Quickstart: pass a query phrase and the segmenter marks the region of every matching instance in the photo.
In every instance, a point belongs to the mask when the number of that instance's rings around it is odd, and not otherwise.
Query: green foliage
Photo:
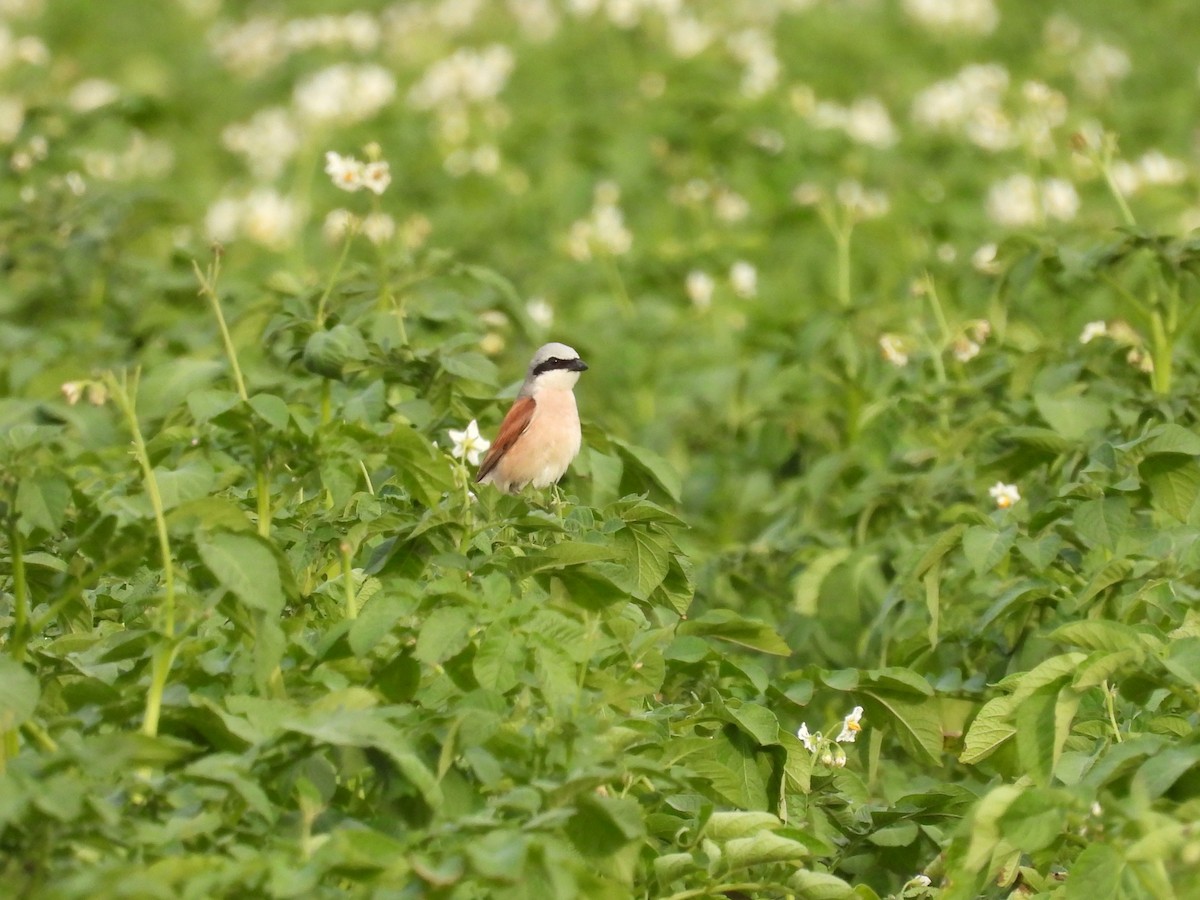
[[[1123,188],[1139,151],[1189,151],[1192,71],[1177,68],[1199,32],[1193,3],[1163,2],[1132,23],[1120,3],[1002,4],[997,30],[939,31],[907,3],[577,3],[299,4],[13,2],[0,5],[0,141],[10,172],[0,192],[0,881],[14,897],[792,897],[816,900],[1189,897],[1200,874],[1200,432],[1195,327],[1200,241],[1183,229],[1197,172]],[[474,419],[493,435],[532,348],[551,337],[575,344],[591,366],[578,387],[585,446],[556,496],[479,487],[447,437]],[[1004,63],[996,104],[956,132],[919,124],[918,95],[973,62]],[[312,75],[344,62],[380,62],[392,99],[359,117],[362,87],[325,119],[300,102]],[[1018,229],[984,203],[1001,179],[1024,170],[1078,184],[1079,211],[1056,214],[1047,192]],[[347,195],[319,174],[323,152],[390,162],[392,185]],[[893,138],[851,126],[868,72]],[[1121,91],[1096,60],[1119,35],[1135,67]],[[499,48],[494,68],[471,69],[470,55]],[[285,126],[244,123],[273,107]]]

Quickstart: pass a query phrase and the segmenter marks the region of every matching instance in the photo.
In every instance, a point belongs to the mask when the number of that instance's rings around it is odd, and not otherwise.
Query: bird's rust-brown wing
[[[498,433],[480,467],[475,481],[479,482],[490,473],[530,424],[536,407],[536,401],[531,397],[521,397],[516,400],[503,420]]]

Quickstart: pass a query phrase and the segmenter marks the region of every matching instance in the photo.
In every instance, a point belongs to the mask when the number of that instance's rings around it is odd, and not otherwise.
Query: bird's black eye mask
[[[564,359],[556,357],[552,357],[538,364],[533,370],[533,374],[535,377],[549,371],[557,370],[576,371],[580,372],[585,371],[588,367],[580,358]]]

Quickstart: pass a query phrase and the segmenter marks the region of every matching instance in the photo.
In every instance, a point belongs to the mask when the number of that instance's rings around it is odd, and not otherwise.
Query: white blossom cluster
[[[382,31],[378,19],[365,11],[354,11],[343,15],[323,15],[306,18],[282,19],[272,16],[256,16],[237,24],[224,21],[218,23],[208,35],[209,45],[216,58],[228,69],[243,76],[257,76],[282,63],[292,54],[317,48],[344,48],[360,54],[372,52],[379,46]]]
[[[599,184],[594,189],[593,206],[588,216],[574,222],[567,233],[566,247],[568,254],[577,261],[587,261],[596,256],[621,256],[632,248],[632,234],[626,226],[623,213],[619,205],[620,189],[614,182],[606,181]]]

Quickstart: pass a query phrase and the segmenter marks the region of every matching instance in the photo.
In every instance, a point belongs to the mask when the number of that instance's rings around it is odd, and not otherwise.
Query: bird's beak
[[[570,361],[568,369],[572,371],[581,372],[585,371],[589,368],[587,364],[580,359],[577,358]]]

